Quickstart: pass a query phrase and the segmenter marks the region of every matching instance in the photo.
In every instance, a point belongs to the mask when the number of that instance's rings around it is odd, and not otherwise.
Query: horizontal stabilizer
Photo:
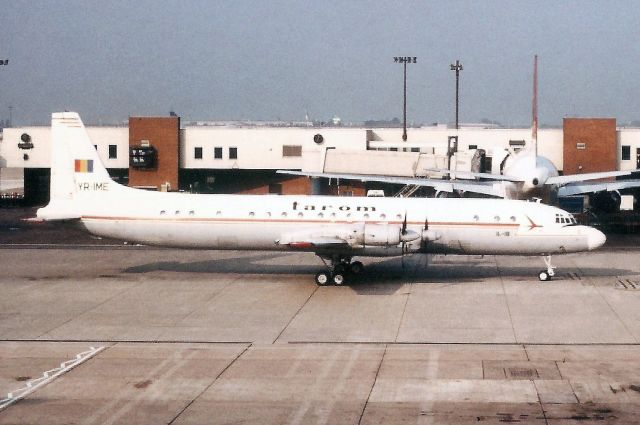
[[[57,200],[53,200],[45,207],[38,209],[36,213],[36,220],[49,221],[54,221],[77,220],[81,218],[81,214],[77,210],[73,201],[62,199]]]

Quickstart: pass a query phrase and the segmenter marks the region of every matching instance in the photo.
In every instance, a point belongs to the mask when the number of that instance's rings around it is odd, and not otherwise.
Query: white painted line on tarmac
[[[61,363],[59,367],[43,372],[43,376],[27,382],[26,386],[8,393],[6,398],[0,399],[0,411],[20,400],[39,388],[45,385],[84,362],[106,348],[102,346],[100,347],[92,347],[88,350],[77,354],[74,358]]]

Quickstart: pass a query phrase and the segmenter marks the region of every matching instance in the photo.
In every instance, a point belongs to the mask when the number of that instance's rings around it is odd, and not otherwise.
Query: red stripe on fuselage
[[[377,224],[381,223],[403,225],[404,221],[364,220],[306,220],[282,219],[277,218],[269,219],[220,218],[174,217],[116,217],[94,216],[82,216],[80,220],[111,221],[144,221],[167,222],[200,222],[209,223],[213,222],[242,224],[257,223],[275,223],[310,224],[353,224],[363,222],[373,224]],[[520,223],[491,223],[469,222],[428,222],[428,226],[456,226],[479,227],[519,227]],[[406,225],[417,225],[424,226],[424,221],[408,221]]]

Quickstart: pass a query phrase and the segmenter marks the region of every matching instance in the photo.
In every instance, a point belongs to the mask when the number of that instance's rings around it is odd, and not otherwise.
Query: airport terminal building
[[[134,187],[156,190],[178,190],[204,193],[311,194],[363,195],[370,188],[383,189],[389,197],[399,189],[391,185],[353,181],[328,181],[276,174],[279,169],[324,172],[410,176],[429,175],[428,169],[450,168],[462,171],[482,171],[498,173],[507,148],[517,149],[531,140],[531,130],[465,126],[457,130],[442,125],[409,129],[407,142],[402,140],[402,128],[388,128],[236,125],[181,125],[179,116],[163,117],[131,117],[127,126],[88,126],[87,130],[101,158],[114,179]],[[563,174],[570,174],[617,170],[634,170],[640,167],[640,128],[617,128],[615,118],[564,118],[563,128],[543,129],[538,130],[538,149],[540,154],[550,159]],[[48,198],[48,184],[50,160],[50,127],[32,127],[5,128],[0,145],[0,168],[24,169],[24,191],[27,204],[45,203]]]

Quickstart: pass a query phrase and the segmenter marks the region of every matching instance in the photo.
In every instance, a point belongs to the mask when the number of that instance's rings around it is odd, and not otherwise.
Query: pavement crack
[[[307,304],[313,296],[317,291],[319,287],[317,285],[305,301],[292,316],[290,319],[277,336],[272,343],[274,345],[287,329],[293,321]]]
[[[250,343],[215,377],[209,385],[208,385],[197,395],[178,412],[175,417],[171,419],[168,423],[168,425],[174,424],[177,419],[199,398],[214,385],[223,374],[245,353],[252,347],[252,344]]]
[[[136,281],[136,285],[131,286],[127,286],[123,289],[117,292],[111,296],[99,303],[88,307],[78,314],[59,324],[57,324],[36,337],[35,339],[39,340],[57,329],[62,327],[72,322],[77,319],[79,319],[86,314],[95,309],[97,309],[104,305],[108,303],[117,297],[122,295],[130,291],[142,283]]]
[[[610,303],[600,290],[600,287],[594,286],[595,291],[605,303],[610,310],[615,316],[622,325],[627,333],[633,340],[636,344],[640,342],[629,328],[618,312]]]
[[[394,342],[398,342],[399,333],[403,323],[405,314],[409,299],[412,293],[413,286],[413,282],[409,282],[409,290],[406,294],[406,297],[401,316],[399,321],[398,326],[394,340]]]
[[[496,265],[496,269],[498,277],[499,277],[504,299],[505,304],[509,318],[513,334],[514,342],[517,344],[518,340],[514,324],[510,306],[509,305],[509,301],[504,282],[504,279],[500,270],[498,262],[494,255],[494,260]]]
[[[358,421],[358,425],[361,425],[363,417],[369,402],[369,400],[377,382],[378,377],[387,351],[387,346],[385,343],[385,348],[380,360],[380,362],[376,371],[374,381],[369,392],[367,396],[367,398],[363,407]]]

